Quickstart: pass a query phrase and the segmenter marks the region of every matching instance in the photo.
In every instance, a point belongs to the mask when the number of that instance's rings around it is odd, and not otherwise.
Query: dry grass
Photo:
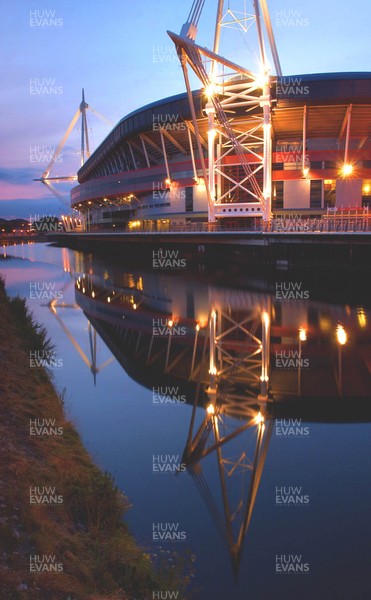
[[[65,419],[62,404],[45,370],[29,368],[29,351],[50,346],[44,332],[36,327],[20,299],[8,301],[0,281],[0,461],[1,466],[0,479],[0,597],[9,600],[65,600],[69,596],[74,600],[124,600],[152,598],[152,589],[183,589],[187,581],[183,574],[184,565],[178,564],[170,576],[156,573],[149,557],[136,544],[126,527],[122,518],[127,506],[126,498],[119,492],[109,475],[102,473],[92,462],[72,424]],[[30,505],[29,486],[51,486],[56,488],[56,494],[64,496],[60,506]],[[63,427],[64,435],[44,438],[29,436],[29,419],[55,418],[57,425]],[[29,555],[56,555],[58,562],[63,564],[63,572],[36,574],[29,571]]]

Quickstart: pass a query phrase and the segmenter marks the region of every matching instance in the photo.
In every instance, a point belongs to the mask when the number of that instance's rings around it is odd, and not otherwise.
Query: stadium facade
[[[209,171],[210,136],[207,93],[203,89],[192,93],[195,115],[186,93],[164,99],[138,109],[122,119],[78,171],[78,185],[71,190],[71,206],[84,215],[88,230],[100,229],[162,231],[172,226],[208,222],[207,178]],[[272,195],[271,208],[273,215],[321,216],[332,209],[368,207],[371,200],[371,73],[333,73],[270,78],[271,166]],[[237,222],[248,226],[256,221],[253,207],[247,214],[243,207],[253,199],[244,186],[235,184],[241,162],[232,147],[223,155],[223,177],[215,173],[216,204],[223,197],[223,216],[223,224],[232,226]],[[240,103],[233,114],[234,126],[241,136],[251,129],[259,116],[257,108]],[[250,135],[248,161],[253,170],[260,160],[261,140]],[[220,98],[228,93],[228,85],[246,84],[240,75],[217,90]],[[215,152],[223,152],[223,137],[216,131]],[[264,174],[256,168],[255,175],[259,183]]]

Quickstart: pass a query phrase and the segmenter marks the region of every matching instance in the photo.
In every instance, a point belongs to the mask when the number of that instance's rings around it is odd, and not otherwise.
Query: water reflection
[[[228,547],[234,575],[238,575],[243,549],[257,497],[276,417],[333,422],[370,421],[371,373],[370,317],[363,307],[333,306],[301,300],[278,301],[269,295],[252,291],[215,287],[202,281],[189,281],[167,274],[125,272],[94,263],[88,258],[74,270],[70,263],[64,269],[72,274],[76,303],[70,305],[54,300],[48,306],[73,345],[91,371],[95,381],[98,374],[114,357],[97,367],[97,334],[101,337],[130,377],[163,397],[181,395],[193,407],[181,462],[195,483],[221,537]],[[63,321],[61,310],[82,308],[89,323],[90,358],[86,356]],[[211,458],[218,471],[218,488],[208,482]]]
[[[33,245],[28,247],[29,261],[16,260],[10,278],[11,259],[2,261],[8,270],[7,285],[13,280],[13,293],[29,294],[29,282],[54,283],[64,298],[54,299],[41,308],[35,299],[31,303],[36,319],[45,324],[66,366],[55,374],[61,389],[68,384],[73,414],[85,442],[99,464],[112,473],[134,502],[127,519],[138,539],[151,546],[152,522],[181,521],[182,530],[187,530],[187,542],[197,557],[195,589],[202,585],[201,599],[244,598],[296,597],[312,599],[321,595],[319,571],[326,582],[330,576],[338,598],[366,597],[370,534],[369,519],[370,426],[357,423],[370,421],[370,313],[362,306],[340,306],[305,300],[280,299],[258,291],[257,281],[240,289],[221,285],[205,275],[128,271],[88,255]],[[306,588],[288,578],[277,578],[273,557],[297,551],[310,560],[315,577],[305,579]],[[308,508],[277,508],[277,488],[290,490],[296,485],[311,494]],[[176,453],[176,464],[185,465],[175,477],[153,477],[152,454]],[[344,579],[354,572],[355,594],[348,593]],[[183,404],[183,408],[155,409],[161,403]],[[227,548],[233,568],[225,568]],[[238,578],[238,586],[233,587],[232,573]],[[317,530],[325,532],[319,545]],[[342,560],[348,566],[339,572]],[[24,247],[17,254],[26,257]],[[354,422],[358,425],[332,425]],[[351,504],[353,512],[343,510]]]
[[[193,388],[201,384],[204,396],[214,405],[216,396],[223,391],[223,403],[231,413],[245,414],[250,403],[290,407],[294,412],[314,405],[313,419],[321,405],[322,418],[331,418],[331,411],[341,413],[342,399],[358,398],[360,407],[367,408],[370,391],[371,354],[369,316],[363,307],[336,306],[301,300],[279,301],[266,294],[250,291],[218,288],[199,281],[186,282],[173,276],[147,273],[98,272],[79,275],[75,282],[75,298],[78,305],[124,367],[136,371],[146,384],[158,375],[161,382],[173,379],[189,383]]]

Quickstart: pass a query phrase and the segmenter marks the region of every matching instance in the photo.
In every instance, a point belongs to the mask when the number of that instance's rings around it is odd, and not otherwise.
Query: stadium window
[[[193,212],[193,187],[186,187],[185,190],[185,211],[188,212]]]
[[[337,165],[336,161],[325,161],[324,166],[325,169],[336,169],[337,167]]]
[[[282,209],[283,207],[283,200],[284,182],[282,181],[278,181],[274,183],[273,190],[273,200],[272,207],[275,209]]]
[[[310,185],[310,208],[321,208],[322,196],[322,180],[311,180]]]
[[[370,207],[371,205],[371,180],[365,180],[363,181],[362,190],[362,206],[365,206]]]
[[[195,315],[195,309],[194,296],[193,292],[188,292],[186,296],[186,308],[187,318],[190,319],[194,319]]]
[[[330,207],[334,207],[335,205],[336,189],[336,180],[328,179],[330,180],[324,180],[324,204],[325,208]]]

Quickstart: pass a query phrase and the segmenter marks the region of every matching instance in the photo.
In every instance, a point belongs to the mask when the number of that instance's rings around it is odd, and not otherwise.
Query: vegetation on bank
[[[65,418],[63,400],[56,392],[46,369],[30,367],[30,351],[50,351],[52,347],[43,329],[36,325],[25,307],[25,301],[19,298],[8,299],[5,293],[4,284],[0,282],[0,571],[0,597],[9,600],[143,600],[152,599],[154,590],[176,590],[178,599],[185,597],[185,589],[189,581],[188,560],[166,554],[163,563],[154,565],[151,556],[138,547],[123,521],[123,516],[128,507],[128,501],[117,488],[109,475],[103,473],[95,466],[71,423]],[[53,435],[30,435],[30,421],[51,419],[54,425]],[[35,493],[30,488],[50,488],[47,493],[60,500],[57,505],[30,503]],[[60,571],[44,569],[40,572],[30,569],[30,560],[36,562],[40,560],[54,560]]]

